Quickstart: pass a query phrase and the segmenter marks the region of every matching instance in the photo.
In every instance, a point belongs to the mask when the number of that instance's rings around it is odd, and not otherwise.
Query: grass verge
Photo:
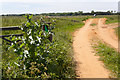
[[[115,33],[118,37],[120,41],[120,27],[116,27],[118,28],[115,28]]]
[[[120,64],[118,64],[118,58],[119,60],[118,56],[118,52],[112,48],[111,48],[107,45],[104,43],[100,42],[96,45],[93,46],[95,47],[93,47],[96,52],[97,53],[95,54],[100,56],[100,60],[104,62],[105,67],[111,71],[110,77],[117,77],[119,72],[118,69],[119,71],[118,67],[119,69]]]
[[[56,28],[54,30],[55,33],[54,40],[57,41],[58,44],[60,48],[59,49],[60,52],[62,47],[63,49],[64,47],[64,51],[62,51],[66,54],[64,55],[65,54],[60,54],[62,58],[63,56],[64,58],[63,62],[65,62],[65,65],[64,66],[60,67],[61,66],[56,67],[59,68],[55,71],[53,72],[58,73],[60,71],[62,73],[61,76],[62,74],[68,77],[65,78],[75,77],[75,72],[74,68],[75,68],[73,60],[73,56],[72,45],[72,32],[73,32],[77,29],[82,27],[85,24],[82,22],[83,18],[78,18],[74,17],[75,20],[79,20],[79,22],[74,22],[70,19],[73,19],[73,16],[72,18],[70,17],[71,18],[66,18],[66,20],[59,20],[55,18],[51,18],[56,21],[56,26],[55,26]],[[12,18],[8,17],[5,17],[4,20],[3,24],[4,26],[8,26],[15,25],[13,26],[19,25],[22,23],[20,22],[12,22],[17,19],[19,18],[17,17],[12,16]],[[13,55],[11,51],[11,55],[10,53],[9,55],[5,47],[4,46],[5,46],[7,45],[3,45],[3,51],[4,51],[3,58],[5,61],[9,62],[11,61],[12,63],[14,59],[15,60],[17,57],[18,56]],[[22,32],[20,31],[2,31],[2,34],[6,35],[7,34],[17,34]],[[19,17],[21,21],[25,22],[24,21],[25,19],[21,17],[21,18]],[[13,59],[12,61],[9,57],[10,55],[12,59]],[[64,67],[65,66],[68,68],[66,70]],[[65,71],[59,69],[63,69],[63,67]],[[32,19],[38,19],[36,18],[32,17],[34,18]],[[14,56],[16,57],[12,58]],[[4,64],[5,66],[7,65],[5,64]],[[57,71],[58,69],[59,71]]]

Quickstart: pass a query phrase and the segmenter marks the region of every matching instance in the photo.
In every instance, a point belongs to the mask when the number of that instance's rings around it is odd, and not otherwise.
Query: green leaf
[[[23,42],[20,46],[21,49],[24,45],[24,44]]]

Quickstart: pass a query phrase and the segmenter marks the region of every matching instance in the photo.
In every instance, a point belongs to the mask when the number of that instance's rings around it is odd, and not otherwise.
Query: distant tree
[[[79,15],[82,15],[83,13],[83,11],[78,11]]]
[[[91,12],[91,14],[94,14],[95,13],[93,9]]]
[[[107,11],[107,15],[111,15],[111,11]]]
[[[80,13],[76,12],[72,14],[75,16],[80,15],[78,14]]]
[[[106,12],[110,13],[112,12],[108,11]]]
[[[116,13],[116,11],[113,12]]]
[[[113,10],[111,10],[111,13],[113,13]]]

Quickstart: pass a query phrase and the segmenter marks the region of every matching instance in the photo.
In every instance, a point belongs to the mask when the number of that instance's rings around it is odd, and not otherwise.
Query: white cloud
[[[56,0],[0,0],[0,2],[26,2],[24,3],[28,2],[26,3],[35,2],[54,2]]]
[[[37,14],[41,13],[45,13],[58,12],[67,12],[82,11],[87,12],[92,10],[99,11],[100,11],[116,10],[117,12],[118,8],[117,10],[118,6],[118,3],[116,2],[64,2],[60,1],[62,2],[33,2],[35,3],[31,2],[33,3],[24,2],[26,3],[22,2],[3,2],[2,5],[2,13],[0,10],[0,13],[5,14],[16,14],[20,13],[18,14],[27,13],[37,13]],[[49,0],[44,0],[47,1]],[[51,0],[53,1],[55,0]],[[78,0],[74,0],[76,1]]]
[[[0,0],[0,2],[26,2],[24,3],[28,2],[26,3],[33,2],[31,3],[36,2],[42,2],[40,3],[45,2],[118,2],[120,0]]]

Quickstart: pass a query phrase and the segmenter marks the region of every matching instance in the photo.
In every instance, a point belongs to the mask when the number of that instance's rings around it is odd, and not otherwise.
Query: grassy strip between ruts
[[[94,23],[92,24],[90,25],[92,26],[96,26],[96,24]]]
[[[93,46],[95,47],[93,47],[96,53],[96,55],[99,55],[100,56],[100,60],[104,62],[105,67],[111,71],[111,73],[109,77],[113,78],[114,77],[120,76],[120,75],[117,74],[120,73],[119,68],[120,64],[118,64],[118,61],[120,58],[118,58],[118,52],[114,49],[108,46],[107,44],[100,41],[98,43]]]

